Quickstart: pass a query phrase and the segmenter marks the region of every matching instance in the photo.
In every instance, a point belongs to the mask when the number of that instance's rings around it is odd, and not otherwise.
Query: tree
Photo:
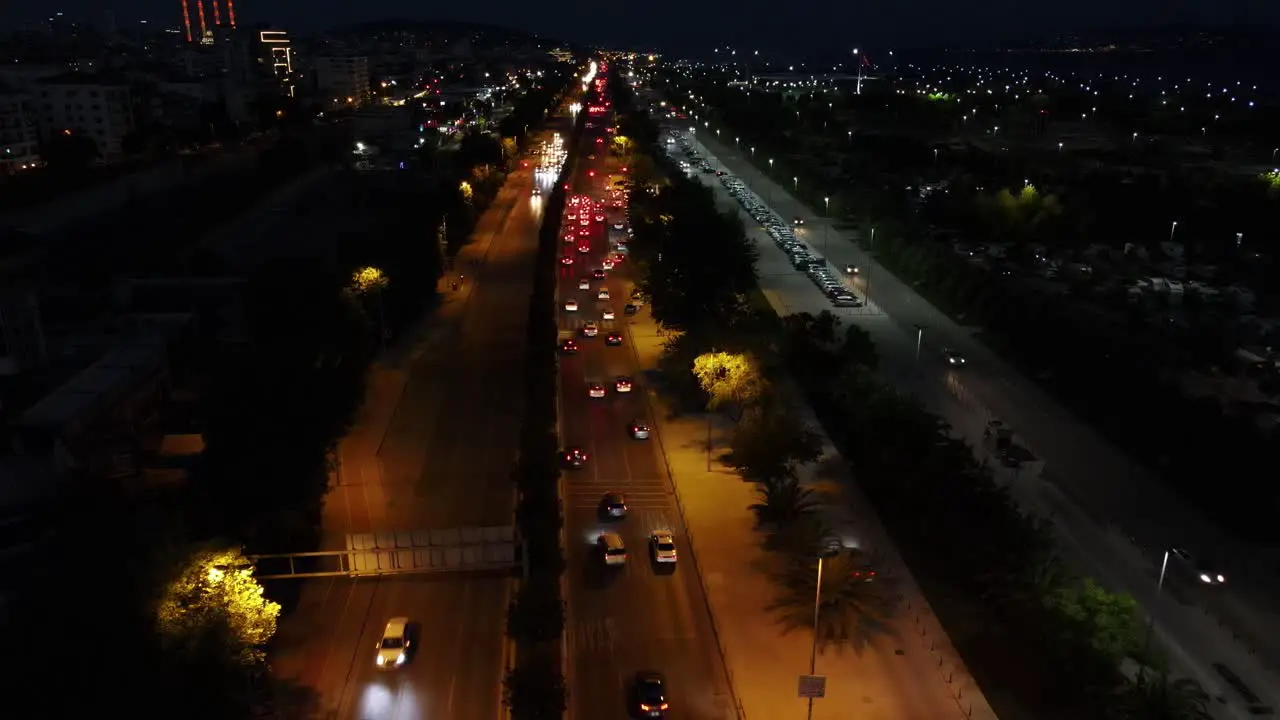
[[[1049,604],[1060,612],[1066,623],[1066,631],[1086,642],[1097,651],[1118,663],[1122,659],[1132,655],[1140,649],[1141,625],[1136,601],[1128,594],[1110,592],[1091,579],[1087,578],[1078,585],[1049,599]]]
[[[504,705],[510,709],[513,720],[548,720],[562,717],[567,706],[567,691],[558,667],[551,657],[535,651],[528,657],[523,657],[517,667],[509,672],[504,680],[503,695]]]
[[[256,580],[252,563],[244,557],[239,549],[205,548],[196,551],[166,588],[157,606],[156,619],[162,644],[180,657],[192,657],[212,638],[225,646],[228,662],[244,667],[261,666],[265,661],[265,646],[275,633],[281,606],[263,597],[263,588]]]
[[[761,482],[794,476],[794,467],[815,461],[822,453],[822,438],[799,419],[795,413],[785,408],[774,408],[781,403],[775,400],[749,410],[734,429],[728,462],[746,479]]]
[[[1199,683],[1189,678],[1171,678],[1166,672],[1154,675],[1144,673],[1122,690],[1120,706],[1116,715],[1117,720],[1209,720],[1213,717],[1209,710],[1210,697]]]
[[[1041,196],[1035,186],[1028,183],[1015,195],[1008,189],[1002,189],[993,195],[978,195],[978,207],[986,218],[993,233],[1002,240],[1021,241],[1049,239],[1047,234],[1053,230],[1062,213],[1062,206],[1055,195]]]
[[[42,145],[41,158],[52,171],[81,172],[87,169],[92,162],[100,157],[100,151],[95,140],[86,134],[69,130],[52,133]]]
[[[746,409],[759,402],[767,391],[767,383],[755,358],[749,354],[718,352],[713,351],[699,356],[694,360],[693,371],[703,389],[710,398],[708,407],[712,410],[728,409],[735,422],[740,420]]]
[[[814,491],[801,485],[795,478],[785,477],[762,482],[757,489],[760,501],[748,507],[756,514],[758,525],[763,526],[785,527],[809,516],[821,505],[820,499]]]
[[[840,355],[844,360],[866,368],[870,370],[877,370],[879,358],[875,345],[867,331],[861,327],[852,324],[846,329],[843,342],[840,351]]]
[[[769,607],[785,630],[814,629],[814,604],[818,598],[816,640],[820,650],[832,646],[864,646],[875,635],[886,631],[895,611],[895,596],[884,577],[877,573],[869,558],[857,551],[846,551],[823,560],[820,592],[818,577],[818,559],[814,556],[789,558],[774,578],[779,587],[779,593]]]

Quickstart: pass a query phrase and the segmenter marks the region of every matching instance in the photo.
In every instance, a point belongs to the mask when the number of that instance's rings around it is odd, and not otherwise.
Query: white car
[[[628,393],[632,392],[632,380],[624,375],[615,379],[615,391],[619,393]]]
[[[625,223],[621,222],[617,222],[613,224],[613,229],[620,231],[625,229]]]
[[[599,329],[595,322],[587,321],[582,327],[582,333],[584,337],[598,337]]]
[[[565,311],[572,312],[576,312],[579,308],[578,304],[576,300],[570,299],[564,303],[564,307]]]
[[[606,395],[606,389],[601,383],[592,383],[588,385],[588,394],[590,398],[604,398]]]
[[[654,531],[650,538],[650,547],[655,561],[659,563],[676,563],[678,555],[673,536],[669,531]]]
[[[588,279],[584,278],[579,280],[578,285],[578,290],[586,291],[590,289],[590,283]]]
[[[605,309],[602,313],[602,320],[606,321],[610,321],[615,320],[616,316],[614,310],[610,309]]]
[[[408,658],[412,643],[409,633],[410,620],[406,617],[396,617],[389,620],[379,641],[376,646],[375,666],[381,669],[394,669],[403,666]]]
[[[613,270],[615,265],[612,259],[605,259],[602,263],[602,269],[606,271]]]
[[[610,294],[608,288],[600,288],[597,294],[597,298],[601,300],[606,300],[610,299]]]
[[[635,420],[629,427],[629,432],[631,437],[636,440],[647,440],[650,436],[650,430],[648,426],[639,420]]]

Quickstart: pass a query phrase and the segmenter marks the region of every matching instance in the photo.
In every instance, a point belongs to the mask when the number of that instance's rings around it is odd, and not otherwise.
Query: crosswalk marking
[[[577,619],[570,631],[571,652],[575,654],[580,653],[603,653],[612,652],[616,642],[617,636],[615,624],[613,618]]]
[[[601,320],[601,313],[604,306],[608,306],[608,301],[598,301],[600,307],[596,308],[591,306],[591,302],[579,300],[580,311],[574,312],[565,312],[560,322],[560,330],[565,331],[579,332],[587,322],[594,322],[603,333],[621,328],[621,321],[617,319],[613,320]]]

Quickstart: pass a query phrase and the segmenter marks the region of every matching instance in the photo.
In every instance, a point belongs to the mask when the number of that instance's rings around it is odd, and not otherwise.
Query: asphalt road
[[[613,297],[608,301],[596,300],[599,281],[591,281],[591,291],[578,291],[577,282],[599,267],[607,246],[604,225],[593,220],[590,255],[561,270],[558,291],[562,334],[577,334],[581,351],[560,359],[561,434],[565,445],[580,444],[590,455],[586,467],[566,473],[565,488],[569,625],[568,641],[571,718],[586,720],[626,717],[629,682],[636,671],[657,670],[667,675],[671,718],[723,720],[733,714],[702,588],[691,563],[683,561],[671,570],[651,562],[646,539],[652,530],[672,530],[679,548],[687,548],[687,535],[678,513],[671,485],[656,447],[648,441],[631,440],[627,428],[632,419],[650,417],[645,385],[629,347],[605,347],[604,335],[617,327],[626,336],[624,284],[613,274],[605,283]],[[594,548],[595,537],[608,528],[621,533],[630,556],[622,568],[605,568]],[[574,191],[604,198],[603,159],[582,158],[573,183]],[[603,521],[598,511],[605,491],[625,492],[629,509],[625,520]],[[619,376],[632,376],[636,388],[630,395],[615,393],[611,380]],[[601,400],[587,397],[587,382],[604,382],[609,394]],[[587,318],[600,323],[600,337],[582,338],[580,328]],[[604,306],[614,307],[618,321],[600,321]],[[563,300],[577,298],[580,311],[563,312]],[[609,224],[624,216],[622,210],[609,209]],[[595,144],[589,128],[585,142]]]
[[[518,444],[523,375],[517,370],[524,352],[525,330],[542,202],[531,197],[532,169],[513,174],[478,225],[477,241],[462,252],[454,276],[461,273],[470,296],[454,309],[453,323],[444,319],[400,352],[392,352],[371,377],[371,392],[360,423],[343,446],[337,485],[327,499],[325,532],[329,543],[339,543],[346,533],[511,525],[514,499],[510,475]],[[271,661],[278,674],[318,691],[327,717],[363,720],[492,720],[500,716],[505,654],[505,614],[511,579],[500,573],[403,576],[355,581],[345,578],[307,581],[300,607],[280,630],[280,649]],[[374,647],[388,618],[406,615],[416,623],[417,649],[403,669],[386,673],[374,667]],[[567,130],[567,120],[557,119],[552,126]]]
[[[1008,484],[1022,506],[1054,521],[1065,550],[1110,587],[1129,591],[1155,620],[1155,638],[1165,646],[1175,667],[1199,681],[1222,700],[1214,705],[1215,717],[1248,717],[1249,694],[1257,695],[1260,704],[1280,710],[1280,684],[1274,670],[1280,662],[1280,624],[1262,578],[1228,570],[1230,580],[1225,587],[1207,588],[1168,576],[1161,591],[1156,590],[1164,547],[1189,546],[1202,553],[1237,558],[1258,554],[1216,528],[1117,449],[999,359],[974,336],[974,328],[960,327],[926,304],[915,291],[879,267],[869,255],[843,238],[848,232],[836,229],[766,178],[729,146],[699,137],[698,143],[713,164],[738,176],[783,217],[803,216],[807,225],[798,235],[839,269],[849,262],[865,269],[855,287],[869,299],[870,312],[835,312],[847,322],[855,322],[872,332],[885,374],[897,385],[911,390],[976,445],[987,418],[998,417],[1014,428],[1021,443],[1046,463],[1044,478],[1012,476],[1001,469],[997,478]],[[792,312],[817,312],[829,306],[819,292],[791,266],[749,216],[743,220],[761,250],[762,286]],[[938,358],[941,347],[959,348],[970,361],[962,371],[951,371]],[[1223,677],[1220,666],[1244,681],[1245,692]],[[740,208],[722,188],[716,192],[725,207]],[[714,176],[706,175],[706,184],[723,188]],[[917,340],[922,341],[917,364]]]

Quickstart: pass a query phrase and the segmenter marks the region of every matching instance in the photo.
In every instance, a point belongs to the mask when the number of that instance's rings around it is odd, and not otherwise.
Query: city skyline
[[[1112,27],[1155,28],[1179,25],[1280,27],[1280,7],[1190,0],[1153,5],[1104,3],[1098,0],[1012,11],[984,4],[935,0],[913,0],[893,6],[826,8],[797,3],[775,8],[755,1],[736,6],[737,12],[728,14],[712,4],[651,5],[643,16],[635,19],[627,6],[603,5],[587,13],[507,2],[482,10],[463,7],[429,13],[403,0],[379,0],[353,5],[331,2],[304,3],[297,0],[280,0],[265,8],[257,3],[208,0],[203,9],[207,24],[214,24],[214,13],[235,14],[240,24],[271,23],[299,32],[319,31],[332,26],[391,18],[454,20],[496,24],[557,39],[610,46],[654,48],[674,52],[689,52],[711,44],[750,47],[781,55],[799,48],[822,51],[875,43],[883,47],[985,46],[1008,40]],[[121,25],[143,19],[182,28],[184,24],[183,0],[141,0],[127,8],[106,8],[86,0],[66,0],[54,11],[81,22],[96,22],[109,11]],[[8,13],[2,24],[10,28],[37,22],[52,14],[48,9],[18,8]],[[199,26],[197,1],[187,0],[193,26]],[[717,24],[714,40],[707,38],[706,23]],[[767,26],[754,21],[766,14],[772,17]]]

